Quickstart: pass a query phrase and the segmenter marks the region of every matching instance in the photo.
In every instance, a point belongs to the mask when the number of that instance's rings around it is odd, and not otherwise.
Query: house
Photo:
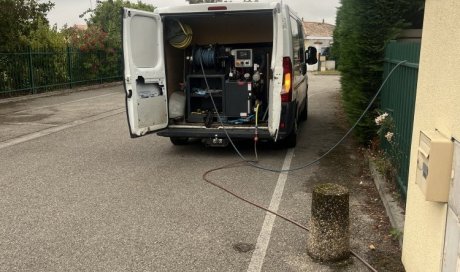
[[[77,30],[84,31],[88,29],[88,26],[85,24],[75,24],[70,28],[73,28]]]
[[[411,272],[460,272],[460,149],[460,78],[457,73],[460,69],[460,50],[459,46],[460,32],[456,31],[460,21],[460,1],[446,0],[426,0],[421,49],[410,160],[407,199],[402,258],[406,271]],[[431,133],[444,140],[450,149],[443,150],[435,155],[433,142],[435,138],[423,136]],[[443,187],[448,189],[435,197],[429,197],[430,194],[442,191]],[[442,172],[437,172],[434,163],[438,163],[443,168]],[[434,182],[434,186],[428,189],[427,182]],[[445,54],[439,54],[440,47]],[[422,143],[430,142],[429,146]]]
[[[334,25],[323,22],[309,22],[303,21],[303,24],[305,36],[305,48],[308,48],[308,46],[314,46],[321,55],[327,57],[329,53],[329,49],[333,42],[333,34],[335,27]],[[318,64],[308,66],[308,70],[318,70]],[[328,68],[335,69],[335,62],[328,65],[333,66]],[[322,65],[322,70],[326,70],[326,65]],[[324,61],[327,59],[321,58],[320,61]]]

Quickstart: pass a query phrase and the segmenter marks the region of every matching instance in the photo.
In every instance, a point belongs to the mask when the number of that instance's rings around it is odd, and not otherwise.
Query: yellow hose
[[[260,104],[258,102],[255,110],[255,125],[257,128],[258,124],[258,112]]]
[[[192,30],[190,26],[186,24],[182,24],[180,21],[176,21],[180,27],[184,35],[185,36],[183,40],[178,42],[174,42],[170,40],[169,43],[174,47],[180,49],[184,49],[188,47],[191,43],[192,39],[192,34],[193,34]]]

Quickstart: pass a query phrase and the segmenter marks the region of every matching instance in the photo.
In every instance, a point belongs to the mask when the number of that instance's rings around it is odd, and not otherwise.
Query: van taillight
[[[284,102],[291,102],[292,98],[292,65],[290,57],[283,57],[283,82],[281,96],[281,101]]]

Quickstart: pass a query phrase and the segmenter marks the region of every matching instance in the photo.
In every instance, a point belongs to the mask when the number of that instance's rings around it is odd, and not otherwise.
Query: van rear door
[[[163,27],[160,15],[149,12],[130,9],[123,9],[123,46],[124,68],[124,83],[126,94],[126,107],[131,137],[143,136],[148,133],[155,132],[168,127],[168,105],[166,88],[163,42]]]
[[[281,5],[278,4],[274,10],[273,35],[273,51],[272,55],[271,68],[273,72],[273,77],[270,81],[269,90],[269,113],[268,126],[270,135],[276,140],[278,136],[281,114],[281,93],[283,82],[283,61],[285,42],[283,38],[286,26],[286,22],[283,23],[283,14],[284,10]]]

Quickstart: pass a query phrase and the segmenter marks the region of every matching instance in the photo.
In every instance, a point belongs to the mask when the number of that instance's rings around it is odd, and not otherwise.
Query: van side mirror
[[[317,63],[318,62],[317,57],[317,51],[315,47],[309,46],[307,50],[305,52],[305,57],[307,64],[312,65]]]

